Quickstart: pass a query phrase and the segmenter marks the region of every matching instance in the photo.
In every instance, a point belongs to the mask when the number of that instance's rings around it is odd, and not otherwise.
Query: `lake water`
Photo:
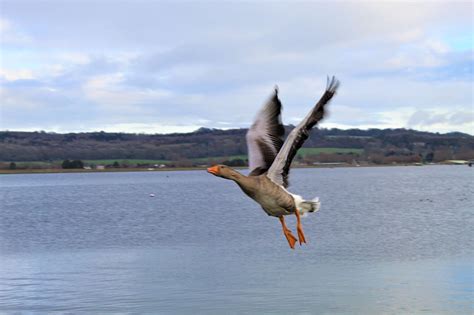
[[[290,250],[278,220],[265,214],[255,202],[243,195],[235,184],[202,171],[10,175],[0,176],[0,313],[24,312],[31,313],[207,313],[377,314],[384,313],[468,314],[473,312],[473,249],[474,169],[466,166],[426,166],[420,167],[339,168],[329,169],[294,169],[290,175],[291,191],[309,198],[319,196],[322,203],[321,210],[302,219],[308,244]],[[295,232],[295,218],[287,217],[288,226]]]

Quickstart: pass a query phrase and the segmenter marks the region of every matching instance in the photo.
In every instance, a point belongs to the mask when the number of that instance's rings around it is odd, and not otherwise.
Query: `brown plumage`
[[[249,129],[246,136],[249,154],[254,156],[249,161],[250,175],[255,176],[263,174],[268,171],[284,142],[283,137],[285,132],[283,124],[281,120],[281,111],[282,105],[278,97],[278,89],[275,88],[274,93],[267,102],[258,114],[256,120]],[[262,136],[262,132],[264,132],[264,136]]]
[[[249,166],[251,171],[248,177],[224,165],[218,165],[208,168],[208,172],[216,176],[235,181],[243,191],[247,195],[258,203],[268,215],[278,217],[282,225],[283,231],[291,248],[295,247],[296,239],[285,225],[284,215],[295,214],[297,218],[297,229],[300,245],[307,242],[301,226],[300,214],[319,210],[319,201],[315,200],[308,201],[297,195],[287,191],[288,181],[288,175],[291,163],[297,151],[308,137],[312,127],[323,118],[325,106],[335,94],[340,82],[333,77],[328,83],[325,93],[304,120],[291,131],[284,144],[282,138],[284,131],[281,119],[281,103],[278,97],[278,92],[276,88],[274,94],[259,113],[255,121],[247,133],[247,141],[249,152]]]
[[[232,180],[236,182],[245,194],[259,203],[268,215],[278,217],[282,215],[287,215],[295,212],[295,203],[293,198],[285,189],[271,181],[266,175],[250,176],[246,176],[231,168],[225,165],[218,165],[213,168],[210,168],[210,173],[223,178]]]

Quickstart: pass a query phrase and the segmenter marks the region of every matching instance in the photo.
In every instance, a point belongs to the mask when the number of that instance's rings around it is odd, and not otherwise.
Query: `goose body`
[[[249,162],[250,174],[246,176],[225,165],[216,165],[208,168],[208,172],[216,176],[235,181],[245,194],[257,202],[268,215],[279,218],[285,235],[291,248],[295,247],[296,239],[285,225],[284,216],[294,214],[297,218],[297,229],[300,245],[306,242],[300,219],[300,214],[318,211],[320,206],[319,199],[305,200],[300,196],[291,193],[286,189],[289,185],[288,178],[291,163],[298,150],[307,138],[312,127],[323,118],[325,105],[329,102],[336,92],[339,83],[334,77],[328,81],[326,90],[321,98],[302,122],[292,130],[285,141],[283,141],[284,129],[281,119],[281,103],[278,97],[278,88],[258,114],[254,122],[247,133],[246,137],[249,154]]]
[[[295,198],[281,186],[274,183],[264,174],[258,176],[248,177],[248,181],[244,184],[237,183],[244,192],[246,194],[257,202],[268,215],[277,217],[294,213],[295,205]]]

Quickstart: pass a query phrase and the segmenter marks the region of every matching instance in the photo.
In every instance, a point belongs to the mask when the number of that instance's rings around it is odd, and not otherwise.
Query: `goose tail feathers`
[[[310,200],[303,200],[299,205],[299,211],[304,215],[306,215],[306,213],[315,212],[319,211],[320,207],[320,204],[319,197],[315,197],[314,199]]]

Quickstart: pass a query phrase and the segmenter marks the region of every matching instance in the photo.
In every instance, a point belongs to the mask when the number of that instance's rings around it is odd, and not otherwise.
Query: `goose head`
[[[234,179],[240,174],[231,168],[225,165],[214,165],[214,166],[207,168],[207,172],[212,174],[216,176],[228,179]]]

